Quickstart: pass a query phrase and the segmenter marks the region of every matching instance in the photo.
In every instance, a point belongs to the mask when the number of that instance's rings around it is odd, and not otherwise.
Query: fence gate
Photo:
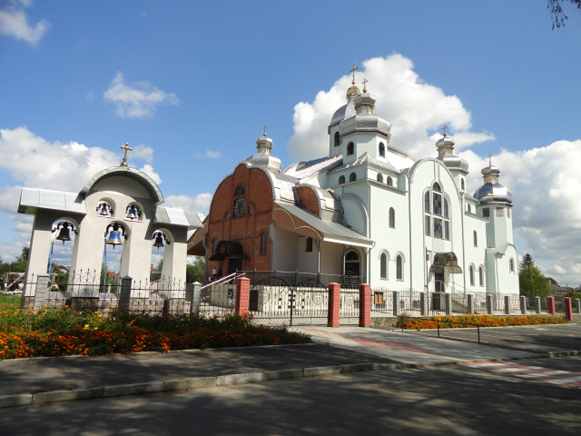
[[[298,284],[291,284],[280,278],[267,278],[251,286],[249,310],[255,322],[265,325],[282,326],[315,325],[326,325],[328,318],[328,289],[322,285],[313,285],[308,283]]]

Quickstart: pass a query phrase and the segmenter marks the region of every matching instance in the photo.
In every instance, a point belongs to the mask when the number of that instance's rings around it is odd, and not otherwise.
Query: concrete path
[[[524,359],[548,355],[539,344],[538,337],[530,327],[527,335],[521,335],[516,348],[477,343],[471,340],[448,340],[391,329],[374,329],[349,326],[336,328],[318,327],[305,327],[296,329],[312,336],[314,343],[305,345],[237,348],[214,350],[184,350],[164,354],[149,352],[99,357],[76,356],[53,358],[20,359],[12,361],[0,361],[0,407],[7,407],[84,399],[185,390],[203,387],[258,382],[279,379],[325,376],[358,371],[387,370],[424,366],[496,360]],[[559,338],[560,354],[579,354],[577,339],[570,328],[566,330],[560,326],[542,326],[542,335]],[[504,339],[516,334],[524,328],[508,328],[496,329]],[[531,343],[531,351],[527,351],[526,340]]]

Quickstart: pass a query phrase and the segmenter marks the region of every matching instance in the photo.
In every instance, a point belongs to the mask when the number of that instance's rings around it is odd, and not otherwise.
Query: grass
[[[253,324],[250,318],[233,314],[222,317],[203,317],[196,314],[188,314],[173,316],[151,316],[126,313],[120,310],[112,311],[106,320],[99,313],[79,312],[66,308],[59,309],[20,310],[10,306],[0,311],[0,360],[44,356],[83,355],[105,355],[115,353],[127,354],[139,351],[150,351],[167,352],[175,349],[210,348],[307,343],[311,341],[308,336],[281,328],[266,327]]]

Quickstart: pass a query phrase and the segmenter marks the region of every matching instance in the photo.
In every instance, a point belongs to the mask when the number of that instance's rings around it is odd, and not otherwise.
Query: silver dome
[[[476,190],[473,197],[483,202],[501,201],[512,202],[512,196],[510,192],[506,187],[499,183],[493,184],[486,183]]]

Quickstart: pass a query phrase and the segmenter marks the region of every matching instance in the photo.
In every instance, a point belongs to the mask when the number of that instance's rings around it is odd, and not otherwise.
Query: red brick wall
[[[247,168],[245,164],[239,164],[232,175],[226,177],[218,187],[213,197],[208,218],[209,226],[205,238],[207,269],[209,274],[213,268],[222,268],[224,276],[228,271],[228,257],[221,262],[208,260],[212,255],[212,242],[214,238],[219,242],[223,240],[239,242],[242,246],[244,254],[251,258],[242,260],[242,269],[270,270],[271,246],[270,239],[267,240],[267,250],[265,255],[260,255],[260,237],[263,232],[268,232],[272,217],[273,205],[272,186],[270,180],[264,171],[258,168]],[[234,193],[237,187],[242,184],[246,185],[246,204],[244,216],[235,218],[233,216]],[[250,206],[253,210],[253,214],[249,215],[248,210]],[[228,213],[229,218],[225,219]]]
[[[320,205],[319,200],[315,192],[311,187],[305,186],[300,186],[296,188],[300,198],[300,203],[303,208],[320,217]]]

